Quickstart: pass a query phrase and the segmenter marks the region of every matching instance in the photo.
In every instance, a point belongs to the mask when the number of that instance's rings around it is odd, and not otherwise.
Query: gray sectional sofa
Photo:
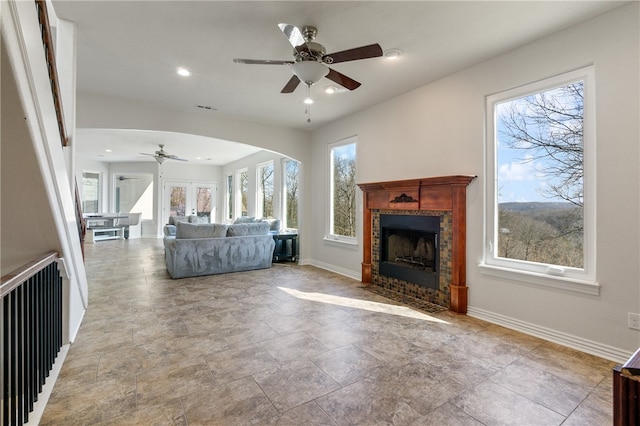
[[[269,223],[263,222],[231,224],[199,224],[184,222],[176,222],[175,225],[166,225],[164,241],[166,267],[171,277],[176,278],[190,277],[225,273],[267,268],[271,266],[275,243],[271,233]]]

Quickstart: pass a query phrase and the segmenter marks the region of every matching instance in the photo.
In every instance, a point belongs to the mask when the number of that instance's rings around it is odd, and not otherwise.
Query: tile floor
[[[171,281],[165,270],[161,240],[106,241],[86,246],[90,304],[77,337],[69,351],[40,425],[254,425],[611,425],[612,419],[611,362],[475,319],[446,312],[429,315],[402,306],[361,288],[361,283],[314,267],[279,263],[265,270]]]

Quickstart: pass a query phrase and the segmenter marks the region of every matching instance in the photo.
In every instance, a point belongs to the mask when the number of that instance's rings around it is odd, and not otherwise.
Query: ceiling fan
[[[177,157],[179,156],[169,154],[165,151],[164,150],[164,146],[163,144],[159,144],[160,150],[156,151],[155,152],[154,154],[144,153],[140,153],[143,155],[153,156],[159,164],[163,163],[167,160],[188,161],[188,160]]]
[[[302,81],[309,87],[325,77],[350,90],[357,88],[362,84],[328,67],[328,65],[344,62],[383,56],[383,52],[379,44],[373,44],[328,54],[324,46],[314,41],[317,34],[317,28],[313,26],[304,26],[302,30],[291,24],[282,23],[277,25],[293,47],[293,60],[263,60],[235,58],[233,62],[247,64],[290,65],[293,75],[281,91],[281,93],[292,93]]]

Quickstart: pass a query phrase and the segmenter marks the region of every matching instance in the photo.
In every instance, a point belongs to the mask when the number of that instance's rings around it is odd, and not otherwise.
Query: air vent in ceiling
[[[201,109],[213,111],[217,111],[217,108],[213,107],[214,106],[202,105],[196,105],[196,107]]]

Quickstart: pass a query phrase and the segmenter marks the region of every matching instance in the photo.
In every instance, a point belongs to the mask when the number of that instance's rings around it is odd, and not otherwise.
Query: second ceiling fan
[[[314,41],[317,34],[317,28],[312,26],[304,26],[302,30],[291,24],[282,23],[277,25],[293,47],[294,60],[264,60],[235,58],[233,62],[247,64],[290,65],[293,75],[281,91],[281,93],[292,93],[301,82],[305,83],[308,87],[318,82],[321,78],[325,77],[350,90],[357,88],[362,84],[331,68],[327,65],[382,56],[383,52],[379,44],[373,44],[328,54],[324,46]]]

